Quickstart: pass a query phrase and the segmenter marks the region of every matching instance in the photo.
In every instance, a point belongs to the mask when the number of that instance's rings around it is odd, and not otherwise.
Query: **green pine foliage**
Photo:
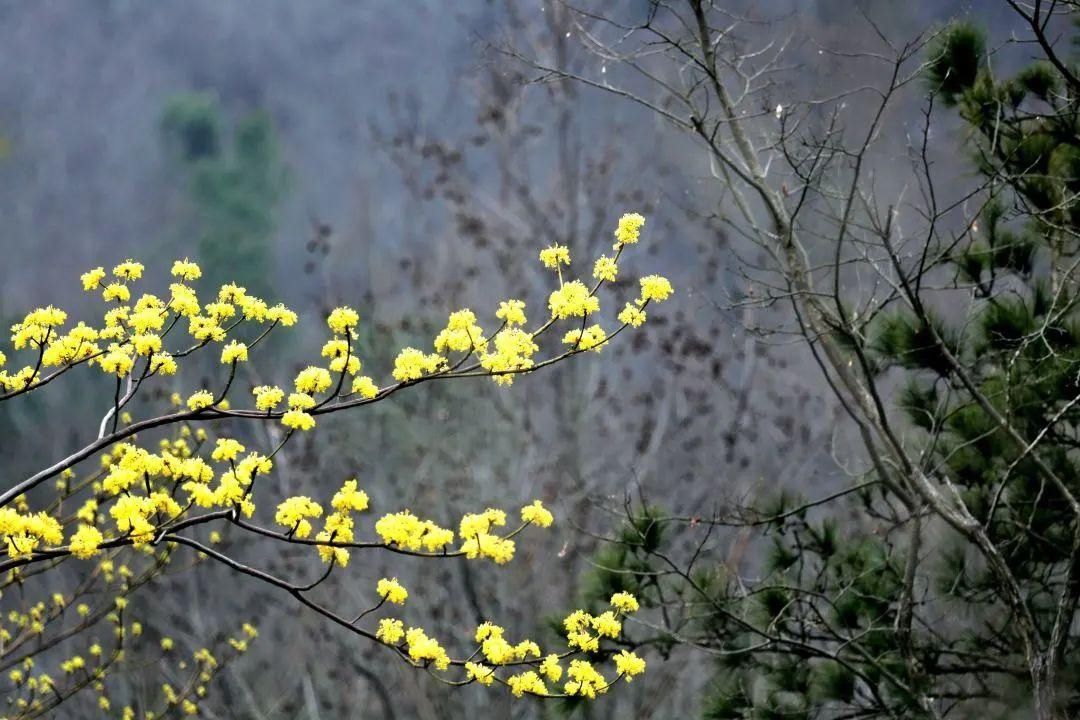
[[[1008,77],[992,71],[989,44],[980,28],[963,22],[943,31],[927,52],[926,86],[932,98],[964,121],[968,154],[985,185],[976,222],[927,262],[920,279],[935,290],[920,293],[921,307],[891,304],[866,323],[864,339],[850,333],[837,342],[877,375],[904,444],[921,461],[919,471],[949,480],[1019,583],[1040,635],[1049,635],[1068,573],[1076,516],[1030,453],[1000,426],[1000,416],[1024,439],[1039,439],[1037,458],[1080,496],[1080,347],[1080,134],[1077,89],[1054,64],[1037,59]],[[924,509],[901,507],[884,480],[812,510],[787,493],[757,499],[756,508],[727,521],[758,540],[750,573],[704,570],[667,584],[657,557],[678,555],[680,535],[650,510],[657,554],[635,545],[606,547],[598,557],[597,594],[628,588],[654,608],[662,607],[683,642],[715,653],[716,673],[701,706],[705,718],[927,718],[926,698],[949,717],[1022,717],[1031,711],[1032,685],[1022,643],[999,580],[982,555]],[[1063,717],[1080,717],[1080,641],[1066,643],[1058,695]],[[923,513],[925,528],[912,597],[905,598],[911,512]],[[867,473],[868,480],[901,471],[890,467]],[[915,617],[906,631],[905,602]]]
[[[273,243],[279,210],[287,188],[287,173],[282,160],[276,131],[268,115],[259,110],[241,118],[230,131],[216,97],[204,93],[175,96],[166,107],[161,121],[164,138],[183,174],[187,177],[192,223],[198,238],[198,259],[208,274],[205,283],[212,288],[233,280],[259,296],[269,296],[275,268]],[[215,272],[228,274],[214,277]]]

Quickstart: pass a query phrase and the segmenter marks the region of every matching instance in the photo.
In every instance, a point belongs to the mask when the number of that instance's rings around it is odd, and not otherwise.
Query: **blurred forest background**
[[[278,458],[289,493],[334,486],[354,474],[382,512],[401,502],[446,522],[473,508],[543,499],[557,514],[555,530],[530,539],[510,566],[394,565],[432,629],[469,627],[486,617],[531,634],[536,616],[557,615],[577,602],[598,543],[580,527],[603,533],[613,522],[598,506],[640,492],[679,515],[706,511],[785,488],[817,496],[845,482],[843,413],[802,345],[748,333],[762,310],[732,309],[747,289],[734,258],[755,251],[720,222],[724,206],[701,150],[643,108],[569,82],[533,83],[538,73],[493,48],[506,46],[592,72],[603,60],[583,49],[581,29],[558,4],[491,0],[381,2],[194,0],[179,2],[1,0],[0,10],[0,318],[7,327],[25,308],[50,302],[76,307],[80,271],[133,257],[161,276],[174,258],[191,257],[217,273],[207,284],[232,279],[311,318],[343,303],[361,311],[361,354],[369,371],[385,374],[398,347],[428,341],[454,307],[483,307],[508,294],[537,302],[545,282],[535,254],[556,241],[583,258],[604,247],[621,212],[645,213],[648,265],[669,277],[678,291],[641,332],[587,362],[569,362],[501,391],[488,382],[431,384],[360,413],[336,414]],[[558,704],[520,702],[473,687],[453,692],[257,587],[206,566],[185,582],[141,593],[142,614],[193,646],[255,615],[266,640],[229,668],[202,714],[222,718],[339,718],[557,717]],[[865,48],[855,28],[864,12],[899,40],[958,16],[971,17],[1001,41],[1017,24],[1003,2],[778,1],[746,3],[744,10],[769,21],[753,31],[789,43],[790,86],[802,96],[823,95],[869,82],[864,66],[821,51]],[[77,394],[43,392],[0,413],[0,465],[18,477],[77,443],[45,420],[58,409],[92,423],[110,403],[110,386]],[[675,653],[643,678],[587,710],[590,718],[696,716],[711,669],[691,653]],[[916,102],[893,113],[874,159],[878,192],[900,184],[889,172],[921,118]],[[294,334],[276,338],[278,365],[247,381],[284,380],[305,364],[317,338]],[[332,579],[332,592],[347,598],[388,571],[359,563]],[[934,153],[939,172],[970,173],[943,123]],[[646,11],[646,2],[602,2],[595,9],[630,19]],[[288,569],[311,558],[298,553],[260,559],[269,568]],[[274,441],[261,426],[244,430],[256,445]],[[738,555],[747,539],[735,533],[723,552]]]

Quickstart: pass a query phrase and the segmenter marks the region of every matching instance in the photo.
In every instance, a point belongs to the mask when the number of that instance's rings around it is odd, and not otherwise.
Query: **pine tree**
[[[890,302],[864,323],[837,325],[835,337],[881,392],[902,430],[908,455],[919,459],[914,469],[881,465],[823,503],[782,494],[763,504],[706,518],[674,518],[648,507],[631,508],[620,536],[597,557],[596,599],[615,589],[629,590],[663,611],[665,633],[640,636],[666,654],[676,645],[691,645],[717,656],[714,680],[702,704],[706,718],[1019,717],[1080,717],[1080,641],[1076,627],[1080,582],[1080,330],[1080,146],[1078,65],[1046,44],[1043,57],[1005,78],[993,72],[982,30],[963,22],[945,29],[925,51],[928,103],[963,121],[966,153],[977,173],[971,196],[982,208],[957,232],[928,236],[925,246],[903,256],[888,247],[910,302]],[[759,562],[737,573],[724,562],[700,559],[708,535],[728,527],[754,534]],[[894,492],[915,472],[929,479],[922,487],[937,487],[943,507],[965,508],[949,520],[929,502],[907,507],[911,494]],[[972,533],[957,532],[955,516],[971,522]],[[1003,576],[1017,583],[1012,595]]]
[[[216,287],[227,281],[235,281],[257,295],[266,295],[272,284],[275,266],[273,242],[279,208],[285,192],[287,174],[281,159],[276,131],[268,115],[261,111],[250,113],[237,122],[230,136],[216,97],[204,94],[179,95],[169,102],[163,114],[162,127],[165,139],[187,179],[194,226],[198,235],[198,260],[206,267],[224,270],[208,270],[207,285]]]

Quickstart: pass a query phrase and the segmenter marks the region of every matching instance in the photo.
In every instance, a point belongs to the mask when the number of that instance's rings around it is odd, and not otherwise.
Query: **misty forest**
[[[0,0],[0,719],[454,720],[459,719],[1080,719],[1080,0],[83,0]]]

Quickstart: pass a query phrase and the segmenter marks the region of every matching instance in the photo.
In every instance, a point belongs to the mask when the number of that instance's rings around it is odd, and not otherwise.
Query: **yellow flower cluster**
[[[551,269],[557,269],[561,265],[565,265],[569,266],[571,261],[568,247],[557,245],[552,246],[541,250],[539,257],[544,266]]]
[[[512,644],[505,639],[503,628],[486,621],[478,627],[475,636],[476,641],[481,643],[481,651],[489,663],[493,665],[502,665],[524,660],[530,657],[539,658],[541,654],[539,647],[535,642],[526,639],[516,644]]]
[[[416,663],[429,663],[439,670],[445,670],[449,667],[450,659],[445,650],[437,641],[427,636],[423,629],[412,627],[405,632],[405,639],[408,649],[408,655]]]
[[[297,392],[310,395],[327,390],[332,385],[332,379],[328,370],[318,367],[310,366],[299,372],[294,381],[295,388]]]
[[[574,329],[567,332],[563,339],[563,343],[584,351],[591,351],[599,352],[608,339],[605,331],[598,325],[595,324],[583,329]]]
[[[213,394],[206,390],[199,390],[188,397],[187,404],[188,408],[193,411],[197,411],[214,405],[214,399]]]
[[[480,360],[482,367],[493,374],[494,381],[501,385],[509,385],[513,383],[515,373],[530,369],[534,366],[533,355],[540,349],[533,339],[533,335],[517,327],[508,326],[497,333],[494,338],[494,352],[482,354]]]
[[[498,564],[503,564],[512,560],[515,550],[515,541],[488,532],[495,526],[504,526],[506,522],[506,514],[501,510],[490,508],[482,513],[465,515],[460,522],[459,533],[463,541],[461,549],[470,560],[480,557],[490,558]]]
[[[354,329],[357,325],[359,321],[359,316],[357,312],[351,308],[347,307],[338,307],[331,312],[327,319],[328,327],[337,335],[342,335]]]
[[[620,328],[602,327],[600,287],[619,278],[622,250],[638,241],[645,219],[630,213],[619,220],[614,253],[594,259],[591,281],[570,277],[571,249],[555,244],[539,253],[558,285],[547,296],[547,315],[530,328],[524,299],[500,300],[490,335],[471,308],[456,310],[432,340],[399,350],[390,370],[395,382],[381,388],[374,378],[360,374],[359,313],[348,307],[336,307],[325,317],[330,336],[324,338],[318,360],[296,373],[290,393],[285,383],[259,385],[233,394],[245,374],[236,371],[273,329],[297,324],[297,314],[282,304],[272,306],[234,283],[198,293],[193,285],[204,276],[198,264],[187,258],[173,262],[167,290],[159,296],[141,289],[145,266],[133,260],[89,270],[80,277],[83,290],[105,301],[99,320],[70,323],[68,312],[52,305],[33,309],[11,328],[12,353],[0,352],[0,401],[32,390],[80,364],[106,375],[115,397],[91,453],[102,460],[95,473],[77,479],[71,469],[41,475],[55,480],[57,496],[47,512],[31,512],[27,499],[10,491],[0,512],[0,534],[9,559],[19,566],[65,555],[96,562],[96,575],[125,587],[106,611],[122,619],[128,590],[144,580],[133,567],[112,559],[134,545],[149,578],[160,571],[171,552],[201,536],[220,547],[224,534],[203,524],[216,521],[284,543],[313,546],[329,572],[348,564],[351,550],[382,547],[398,553],[487,559],[501,565],[515,557],[515,537],[527,526],[550,527],[555,518],[538,500],[520,509],[521,526],[507,531],[507,513],[495,507],[461,517],[455,530],[404,510],[384,514],[372,524],[377,541],[358,542],[356,514],[368,510],[370,499],[353,478],[344,482],[329,500],[300,496],[274,498],[274,530],[255,525],[256,496],[265,497],[269,484],[256,479],[273,471],[273,457],[297,430],[310,430],[321,415],[385,398],[402,386],[431,378],[486,375],[499,385],[574,354],[599,349],[628,327],[641,326],[648,303],[666,301],[674,292],[669,280],[653,274],[640,278],[640,294],[619,312]],[[514,695],[550,695],[562,681],[562,694],[595,697],[610,686],[589,662],[570,656],[601,650],[601,644],[620,637],[624,615],[637,609],[637,600],[624,593],[612,597],[612,609],[593,615],[578,610],[565,619],[566,652],[544,654],[534,641],[509,642],[502,628],[486,623],[476,630],[477,651],[466,661],[452,662],[442,645],[422,629],[392,618],[381,618],[373,635],[419,665],[444,671],[453,664],[479,685],[506,685]],[[196,424],[209,420],[278,419],[289,431],[269,456],[247,451],[236,437],[212,438]],[[180,385],[184,359],[203,349],[224,367],[201,388]],[[64,676],[80,677],[93,671],[91,659],[105,657],[97,643],[60,663]],[[410,593],[394,578],[382,578],[375,587],[382,603],[404,604]],[[625,649],[612,657],[617,675],[628,680],[644,670],[644,662]],[[153,392],[171,398],[172,408],[144,422],[133,418]],[[171,425],[178,433],[154,447],[138,447],[136,433]],[[184,712],[198,713],[197,698],[165,685],[167,703]],[[42,633],[53,611],[35,609],[19,616],[29,633]],[[200,682],[220,665],[208,648],[195,653]],[[40,693],[54,685],[47,675],[32,676],[22,667],[19,683]],[[246,651],[251,635],[228,638],[226,650]],[[121,621],[120,636],[139,636],[142,626]],[[218,549],[203,548],[199,561],[223,560]],[[23,353],[30,359],[5,371],[9,356]],[[233,408],[237,395],[249,391],[249,408]],[[551,355],[542,354],[542,344],[557,347],[560,336],[564,346]],[[108,712],[111,700],[102,693],[97,706]],[[80,602],[77,615],[90,618],[92,609]],[[161,651],[173,651],[173,640],[161,638]],[[132,396],[155,383],[174,384],[147,392]],[[0,644],[11,641],[0,625]],[[569,320],[568,326],[548,332],[556,323]],[[15,566],[10,581],[22,580]]]
[[[400,351],[395,360],[393,377],[401,382],[417,380],[427,374],[435,373],[445,365],[445,359],[437,354],[427,354],[415,348],[407,347]]]
[[[641,278],[640,283],[641,289],[640,304],[652,300],[659,302],[666,300],[673,292],[673,288],[667,279],[658,275],[650,275]]]
[[[625,592],[616,592],[610,599],[610,604],[619,611],[626,614],[637,612],[639,609],[639,604],[637,600],[631,593]]]
[[[441,331],[435,339],[434,344],[437,352],[444,353],[449,351],[458,352],[481,352],[486,350],[487,345],[482,328],[477,325],[477,319],[474,313],[467,308],[450,314],[447,327]]]
[[[501,302],[495,316],[504,322],[507,326],[517,326],[524,325],[527,321],[525,313],[526,302],[517,299],[511,299]]]
[[[42,601],[15,609],[20,600],[12,594],[10,608],[0,620],[0,644],[12,652],[25,652],[29,641],[48,644],[82,626],[90,627],[103,618],[114,624],[115,646],[111,649],[96,640],[76,652],[43,659],[55,663],[63,676],[54,681],[47,673],[32,673],[37,652],[31,648],[18,667],[8,671],[7,707],[18,717],[51,715],[48,703],[62,701],[84,689],[97,693],[96,706],[106,712],[113,706],[106,685],[111,669],[122,660],[128,646],[143,634],[142,624],[131,619],[126,595],[153,578],[170,559],[170,550],[145,547],[126,563],[115,563],[111,556],[103,556],[73,596],[54,592],[49,605]],[[176,440],[162,440],[159,454],[120,442],[102,456],[100,471],[81,482],[71,470],[62,473],[55,486],[66,497],[83,487],[94,494],[64,516],[74,529],[66,549],[74,558],[87,559],[101,555],[105,542],[140,544],[183,511],[160,487],[165,484],[174,492],[181,479],[213,472],[192,454],[188,440],[194,433],[204,442],[206,434],[183,428]],[[61,522],[43,513],[30,513],[25,498],[19,496],[10,507],[0,508],[0,529],[14,558],[23,559],[32,545],[49,544],[53,552],[64,552]],[[185,689],[163,691],[166,701],[197,714],[197,700],[206,693],[205,685],[222,665],[206,648],[195,654],[197,666]],[[213,457],[231,462],[244,450],[235,440],[223,439],[214,444]],[[246,650],[249,640],[258,634],[254,627],[245,623],[243,634],[225,641],[237,654]],[[108,505],[117,530],[107,541],[104,529],[107,517],[100,512]],[[16,567],[8,572],[5,582],[23,582],[32,575],[22,576]],[[172,651],[175,641],[167,637],[159,640],[162,652]],[[118,717],[135,718],[133,708],[117,708]],[[87,600],[75,604],[75,597]]]
[[[224,364],[229,364],[247,361],[248,357],[248,349],[245,343],[233,340],[222,348],[221,361]]]
[[[594,616],[580,610],[571,613],[564,621],[568,636],[568,651],[562,654],[552,653],[544,655],[538,643],[528,639],[513,643],[508,640],[504,628],[486,621],[476,628],[474,639],[479,646],[463,663],[451,661],[440,644],[419,628],[406,629],[400,619],[381,618],[374,634],[378,641],[398,648],[403,638],[410,658],[416,663],[434,666],[437,670],[445,670],[452,664],[462,665],[467,681],[491,687],[497,682],[506,686],[515,697],[530,695],[546,697],[578,696],[591,699],[606,693],[614,682],[621,678],[628,682],[645,671],[646,662],[630,650],[622,649],[612,655],[616,677],[610,683],[591,661],[571,657],[580,652],[599,652],[602,638],[617,639],[621,632],[621,616],[638,609],[638,603],[632,594],[621,592],[611,596],[611,609]],[[498,519],[497,513],[485,513],[463,517],[463,523],[476,532]],[[395,581],[384,579],[379,582],[379,595],[393,603],[395,591],[402,602],[407,594]],[[539,524],[546,522],[550,516],[539,503],[523,508],[522,515]],[[548,683],[558,683],[565,677],[559,696],[550,690]],[[589,635],[591,639],[584,648],[577,635]],[[500,678],[499,673],[512,668],[515,672]],[[565,669],[561,663],[568,658],[570,663]]]
[[[129,259],[112,268],[111,279],[102,266],[81,275],[82,288],[89,293],[101,289],[102,299],[111,306],[104,313],[102,326],[95,328],[81,321],[65,333],[62,328],[68,318],[66,312],[52,306],[34,310],[12,328],[12,341],[16,350],[27,348],[41,352],[36,367],[29,365],[15,372],[0,371],[0,388],[12,393],[29,389],[46,380],[40,370],[82,364],[96,364],[104,373],[122,378],[137,371],[143,377],[174,375],[177,371],[176,355],[165,348],[165,339],[180,318],[187,317],[189,335],[198,342],[197,347],[213,342],[224,342],[228,333],[241,321],[287,326],[296,323],[296,314],[282,305],[272,306],[235,285],[224,285],[213,301],[203,304],[193,288],[185,283],[199,279],[203,273],[197,264],[186,259],[174,262],[171,273],[178,282],[171,283],[167,300],[146,292],[136,297],[132,287],[144,276],[144,265]],[[250,345],[234,340],[222,349],[221,358],[224,364],[246,361]],[[135,369],[141,358],[145,360],[141,370]],[[0,366],[6,360],[0,352]]]
[[[92,557],[97,553],[100,546],[104,541],[104,536],[95,526],[83,524],[79,528],[70,538],[69,549],[74,556],[81,559],[88,559]]]
[[[311,534],[312,526],[307,518],[316,518],[321,517],[323,510],[319,504],[305,496],[295,496],[286,499],[279,504],[275,516],[275,522],[286,527],[291,535],[300,538],[306,538]]]
[[[630,303],[626,303],[624,308],[617,317],[619,321],[626,325],[634,327],[639,327],[646,321],[646,313],[638,307]]]
[[[401,620],[390,618],[384,618],[379,621],[378,629],[375,634],[377,639],[389,645],[396,645],[404,637],[405,633],[404,626]]]
[[[608,256],[602,256],[595,261],[593,275],[595,279],[609,282],[613,282],[617,279],[618,267],[616,261]]]
[[[63,541],[63,533],[61,523],[49,514],[41,512],[32,514],[19,512],[16,508],[2,507],[0,511],[0,534],[4,539],[8,555],[13,559],[27,557],[43,543],[49,545],[60,545]]]
[[[369,503],[368,495],[364,491],[356,489],[358,483],[356,479],[350,479],[344,483],[341,489],[332,498],[331,505],[336,512],[343,513],[354,511],[361,512],[367,510]]]
[[[366,399],[370,399],[376,397],[380,391],[378,387],[370,377],[366,376],[359,376],[354,379],[352,385],[352,392]]]
[[[377,584],[377,594],[386,601],[395,604],[403,605],[408,597],[408,591],[398,582],[397,578],[388,579],[383,577]]]
[[[550,293],[548,306],[554,319],[564,319],[572,317],[584,317],[599,311],[600,307],[599,300],[581,281],[575,280],[563,284],[560,288]]]
[[[441,550],[453,542],[454,536],[452,531],[438,526],[429,520],[421,520],[406,509],[400,512],[384,515],[375,523],[375,531],[386,544],[412,551],[423,549],[430,552]]]
[[[259,386],[254,388],[252,392],[256,399],[256,408],[263,411],[273,411],[281,402],[284,398],[284,392],[281,388],[274,386]]]
[[[525,523],[530,523],[542,528],[550,527],[554,519],[552,513],[545,508],[539,500],[537,500],[521,509],[521,520]]]
[[[273,306],[234,284],[225,284],[208,302],[201,299],[190,283],[203,276],[201,267],[187,258],[173,262],[168,296],[134,293],[134,287],[144,274],[143,265],[130,259],[116,265],[109,274],[100,266],[81,275],[82,288],[88,292],[99,291],[109,305],[98,328],[82,322],[66,331],[67,313],[54,305],[36,309],[11,328],[13,348],[40,351],[40,360],[14,371],[3,370],[7,357],[0,351],[0,388],[9,393],[25,392],[46,379],[41,371],[88,363],[117,378],[171,376],[178,373],[178,358],[210,343],[221,343],[220,361],[229,366],[248,360],[251,348],[276,326],[289,327],[297,322],[296,314],[281,304]],[[501,385],[511,385],[516,374],[532,371],[537,365],[538,337],[555,321],[594,316],[600,311],[599,284],[617,280],[621,250],[637,242],[646,220],[637,213],[623,214],[615,232],[615,255],[598,257],[592,267],[596,288],[574,279],[563,281],[562,268],[571,266],[570,249],[554,244],[539,253],[544,266],[559,270],[558,286],[548,297],[549,320],[534,332],[526,329],[525,303],[517,298],[501,301],[494,315],[503,323],[491,338],[486,336],[474,313],[466,308],[451,314],[447,326],[435,336],[433,354],[412,346],[401,349],[394,362],[392,377],[403,384],[452,370],[446,352],[475,354],[479,367]],[[352,351],[360,315],[350,307],[337,307],[325,319],[333,336],[321,349],[329,368],[307,367],[296,379],[296,393],[311,396],[338,388],[320,403],[332,401],[339,393],[346,375],[352,376],[348,391],[365,399],[376,399],[381,391],[372,377],[360,376],[361,362]],[[622,326],[639,327],[645,320],[644,305],[666,300],[674,290],[664,277],[649,275],[641,278],[641,295],[617,316]],[[611,335],[597,322],[590,326],[567,331],[562,338],[570,353],[600,349]],[[290,430],[310,430],[317,423],[309,408],[293,402],[279,417]],[[189,395],[188,410],[225,410],[228,400],[204,389]],[[179,319],[186,319],[195,347],[181,351],[167,347],[166,340]],[[274,386],[260,386],[255,405],[258,411],[274,414],[283,397]],[[252,341],[229,337],[247,322],[270,326]]]
[[[637,213],[629,213],[622,216],[614,233],[616,240],[615,248],[617,249],[621,246],[638,243],[641,228],[645,225],[645,218],[641,215]]]

